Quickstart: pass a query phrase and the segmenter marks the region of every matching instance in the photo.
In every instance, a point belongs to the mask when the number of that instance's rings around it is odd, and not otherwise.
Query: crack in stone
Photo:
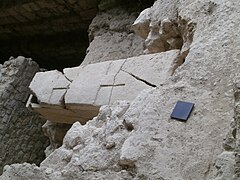
[[[105,74],[106,75],[107,75],[113,62],[112,60],[109,64],[109,65]]]
[[[69,84],[66,89],[65,93],[63,95],[61,101],[60,99],[61,104],[64,109],[68,109],[66,108],[65,97],[65,96],[69,88],[70,84]]]
[[[70,88],[68,87],[62,87],[58,88],[53,88],[53,90],[66,90]]]
[[[93,104],[96,104],[97,99],[101,88],[103,86],[101,85],[100,85],[97,91],[97,93],[94,100]],[[107,75],[112,64],[112,62],[110,62],[106,71],[105,75]]]
[[[62,73],[67,80],[71,83],[74,81],[72,80],[71,80],[63,73]]]
[[[100,85],[100,87],[112,87],[125,86],[125,84],[115,84],[117,85],[114,84],[112,85]]]
[[[97,99],[101,88],[101,84],[98,88],[97,93],[94,100],[93,104],[96,104]]]
[[[67,93],[70,88],[70,86],[73,81],[74,80],[70,80],[65,74],[66,73],[62,73],[66,79],[67,81],[68,79],[69,83],[66,88],[53,88],[53,90],[57,89],[58,90],[62,89],[66,89],[66,90],[62,97],[60,101],[63,108],[66,109],[68,108],[66,108],[65,97]]]
[[[173,76],[176,70],[184,63],[187,56],[190,50],[189,48],[188,50],[187,50],[184,52],[182,52],[180,51],[176,58],[175,58],[172,69],[171,70],[171,76]]]
[[[133,77],[139,81],[143,82],[144,83],[149,86],[153,87],[157,87],[157,85],[151,83],[133,74],[124,70],[121,70],[124,72],[128,74]]]
[[[123,67],[127,60],[124,60],[124,61],[119,69],[119,71],[115,74],[113,82],[113,85],[115,84],[116,78],[117,76],[121,71]],[[115,86],[112,86],[110,94],[110,96],[108,104],[110,104],[112,97],[112,95],[114,87]]]

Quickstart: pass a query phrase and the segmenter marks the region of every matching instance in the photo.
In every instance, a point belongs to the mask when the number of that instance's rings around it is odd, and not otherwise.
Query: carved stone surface
[[[38,100],[34,102],[34,98],[30,97],[29,102],[27,106],[40,113],[47,119],[51,121],[63,123],[72,123],[79,120],[82,124],[84,124],[98,114],[99,108],[100,106],[110,104],[118,100],[133,100],[141,90],[150,87],[157,87],[165,83],[166,79],[170,77],[172,68],[179,53],[178,49],[159,54],[145,55],[137,57],[114,61],[109,61],[72,68],[68,68],[64,69],[64,74],[57,71],[40,72],[36,74],[30,85],[31,92]]]

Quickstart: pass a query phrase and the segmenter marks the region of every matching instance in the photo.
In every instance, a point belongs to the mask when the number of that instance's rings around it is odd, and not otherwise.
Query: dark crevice
[[[153,5],[155,1],[156,0],[130,0],[132,1],[126,0],[113,0],[109,1],[105,0],[100,0],[100,2],[98,8],[102,11],[109,9],[111,9],[115,7],[122,7],[128,11],[132,11],[139,12],[139,13],[143,10]]]
[[[179,33],[181,36],[183,43],[180,49],[180,53],[179,54],[175,60],[171,75],[173,75],[178,67],[182,66],[185,62],[188,55],[190,51],[191,46],[193,39],[194,34],[196,26],[196,23],[191,22],[190,20],[186,20],[179,16],[178,19],[178,29]]]
[[[124,118],[123,123],[124,127],[129,131],[135,130],[134,129],[134,127],[132,123],[128,122],[127,123],[125,119]]]
[[[53,35],[41,35],[26,37],[25,36],[21,37],[16,37],[13,39],[0,41],[0,59],[1,57],[0,63],[2,63],[6,60],[8,60],[11,56],[15,57],[20,56],[30,57],[39,64],[41,68],[44,68],[48,70],[57,69],[61,71],[63,68],[70,67],[79,66],[84,58],[86,50],[89,44],[88,41],[88,35],[86,30],[81,30],[77,31],[57,33]]]
[[[111,85],[100,85],[100,87],[112,87],[125,86],[125,84],[115,84]]]
[[[183,53],[181,51],[174,61],[174,63],[171,74],[172,76],[175,72],[177,68],[178,69],[181,65],[183,65],[187,56],[189,52],[189,50],[187,50],[187,51]]]
[[[122,71],[128,74],[138,80],[144,83],[149,86],[154,87],[158,87],[156,85],[149,82],[133,74],[123,70]]]

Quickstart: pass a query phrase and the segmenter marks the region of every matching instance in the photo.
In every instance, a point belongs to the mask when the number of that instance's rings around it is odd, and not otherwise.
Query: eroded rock
[[[83,65],[112,60],[124,59],[130,57],[142,55],[144,50],[144,40],[133,33],[131,29],[131,25],[136,18],[136,13],[129,12],[120,7],[97,13],[98,14],[93,20],[89,28],[89,36],[90,44],[87,50],[87,54],[82,64]]]
[[[50,145],[46,148],[45,152],[46,156],[49,156],[54,150],[58,148],[62,145],[63,139],[66,134],[66,132],[70,129],[71,125],[67,124],[60,123],[56,123],[49,121],[47,121],[42,127],[45,136],[47,136],[50,140]]]
[[[177,68],[183,64],[189,52],[190,46],[192,42],[195,29],[196,23],[195,23],[189,19],[185,19],[178,14],[178,1],[173,1],[170,5],[168,0],[161,0],[155,2],[153,6],[144,10],[135,21],[132,26],[133,31],[144,39],[146,48],[145,53],[153,53],[162,52],[174,49],[179,49],[180,51],[178,58],[176,59],[176,63],[173,69],[173,73]],[[166,11],[162,11],[163,8]]]
[[[236,76],[234,92],[235,98],[235,123],[236,132],[235,130],[233,136],[235,136],[236,148],[234,149],[235,155],[235,179],[240,178],[240,75]]]
[[[216,176],[215,180],[221,180],[225,179],[230,180],[235,180],[234,176],[235,172],[235,156],[234,152],[229,152],[225,151],[217,157],[216,163],[216,167],[218,170],[218,172]]]
[[[184,64],[177,69],[172,77],[156,88],[152,88],[145,90],[129,103],[116,101],[112,105],[102,106],[98,116],[84,125],[76,122],[66,135],[63,145],[49,156],[42,164],[40,168],[31,167],[25,175],[25,179],[33,177],[32,172],[39,172],[43,180],[48,172],[48,179],[52,179],[53,174],[59,174],[58,179],[95,179],[99,178],[112,179],[175,179],[184,180],[192,179],[196,180],[209,179],[231,179],[234,172],[237,180],[239,173],[239,126],[237,126],[236,133],[232,133],[231,138],[236,136],[236,147],[234,153],[223,148],[223,140],[229,132],[229,127],[233,118],[239,122],[239,90],[233,87],[233,81],[239,74],[239,63],[240,41],[238,29],[240,22],[238,17],[240,4],[238,1],[214,1],[215,5],[211,5],[213,1],[206,0],[200,1],[180,0],[177,4],[179,16],[197,23],[193,40]],[[185,100],[195,103],[195,108],[186,123],[173,120],[169,117],[177,100]],[[9,179],[15,179],[27,168],[23,165],[14,165],[7,168],[3,176]],[[172,6],[173,2],[159,0],[154,13],[159,14],[158,7]],[[77,67],[71,75],[71,81],[78,77]],[[127,124],[131,124],[134,127],[129,130]],[[168,9],[164,12],[164,7],[161,13],[168,14]],[[234,149],[231,142],[228,150]],[[134,74],[134,78],[143,79]],[[235,161],[233,158],[236,152]],[[235,165],[235,172],[232,171]]]

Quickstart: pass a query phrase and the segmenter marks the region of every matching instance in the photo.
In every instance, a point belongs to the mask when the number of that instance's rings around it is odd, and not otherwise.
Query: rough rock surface
[[[3,167],[7,164],[28,162],[33,163],[39,164],[45,157],[44,150],[48,144],[48,140],[43,134],[41,127],[45,121],[39,117],[37,113],[30,112],[26,109],[25,104],[27,100],[30,93],[28,87],[32,79],[35,74],[39,69],[38,65],[30,59],[26,59],[23,57],[18,57],[18,58],[7,61],[2,65],[0,67],[0,173],[2,173]]]
[[[98,116],[83,126],[76,122],[68,132],[64,139],[63,146],[56,150],[41,164],[40,168],[29,164],[7,166],[4,173],[0,179],[9,180],[30,179],[37,176],[41,179],[106,179],[106,175],[112,179],[138,179],[182,180],[239,179],[239,86],[235,87],[233,80],[239,77],[240,47],[239,28],[240,20],[239,16],[240,10],[240,2],[232,0],[181,0],[177,1],[157,0],[152,9],[154,14],[164,15],[169,13],[165,7],[176,6],[176,15],[194,24],[194,34],[192,42],[188,49],[189,53],[185,56],[185,61],[163,85],[153,89],[145,90],[130,103],[124,101],[116,102],[111,106],[103,106]],[[195,108],[187,123],[171,120],[169,116],[177,100],[185,100],[195,103]],[[232,131],[232,136],[237,140],[235,144],[230,141],[232,137],[228,134],[233,128],[236,121],[236,131]],[[231,138],[223,143],[226,136]],[[38,172],[36,176],[33,172]]]
[[[58,148],[62,145],[63,139],[66,134],[66,132],[70,129],[71,125],[62,123],[56,123],[49,121],[47,121],[42,127],[43,131],[45,136],[49,137],[50,143],[50,145],[46,148],[45,152],[46,156],[50,155],[54,150]]]
[[[154,5],[150,8],[145,9],[139,16],[135,21],[132,26],[133,31],[145,40],[145,44],[146,48],[145,53],[151,53],[162,52],[167,51],[173,49],[180,49],[179,57],[177,58],[175,67],[172,69],[174,70],[184,63],[185,59],[189,52],[190,46],[192,42],[195,28],[196,24],[190,18],[186,18],[178,13],[177,7],[178,7],[177,1],[174,1],[170,4],[169,1],[164,0],[160,1],[156,1]],[[159,9],[164,9],[164,11],[159,11]]]
[[[235,152],[235,163],[236,161],[235,168],[235,173],[237,178],[240,178],[240,76],[236,76],[235,85],[235,117],[235,127],[232,132],[232,137],[235,139],[236,145],[235,149],[232,150]]]
[[[130,27],[136,18],[136,13],[132,13],[127,11],[122,8],[115,8],[117,9],[106,10],[108,11],[99,12],[90,25],[89,30],[89,34],[90,44],[87,50],[87,54],[82,64],[83,65],[111,60],[125,59],[126,58],[136,56],[143,54],[144,44],[143,39],[134,34]]]
[[[33,97],[30,97],[30,103],[27,105],[37,112],[41,114],[47,119],[55,122],[64,123],[72,123],[79,120],[83,125],[98,114],[100,106],[110,104],[118,100],[133,100],[141,90],[150,87],[156,87],[164,84],[166,80],[171,74],[177,58],[179,54],[179,50],[173,50],[167,52],[148,55],[114,61],[109,61],[71,68],[64,69],[64,74],[58,71],[39,72],[35,76],[30,84],[30,88],[32,92],[37,99],[38,103],[32,101]]]

